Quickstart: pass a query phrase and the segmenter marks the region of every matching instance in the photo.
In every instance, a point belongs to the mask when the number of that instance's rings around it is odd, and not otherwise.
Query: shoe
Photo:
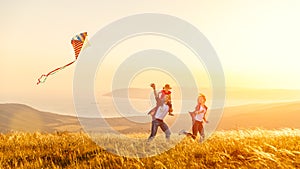
[[[151,143],[153,141],[154,137],[151,137],[147,139],[147,143]]]
[[[179,131],[179,133],[177,134],[182,135],[186,135],[187,133],[187,131],[183,129],[184,130]]]
[[[169,114],[170,116],[174,116],[174,114],[170,113]]]
[[[204,138],[200,136],[199,144],[200,142],[201,144],[204,140]]]

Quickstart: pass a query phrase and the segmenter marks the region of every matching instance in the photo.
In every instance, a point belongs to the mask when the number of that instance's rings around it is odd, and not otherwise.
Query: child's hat
[[[166,89],[172,89],[169,84],[164,84],[166,85],[162,88],[164,89],[168,88]]]

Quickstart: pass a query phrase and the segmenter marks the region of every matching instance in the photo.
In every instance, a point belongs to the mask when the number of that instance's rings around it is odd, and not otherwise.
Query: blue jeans
[[[168,126],[167,125],[163,120],[156,119],[152,121],[151,133],[148,139],[150,141],[155,137],[158,129],[159,126],[165,134],[166,135],[166,139],[169,139],[170,137],[171,133]]]

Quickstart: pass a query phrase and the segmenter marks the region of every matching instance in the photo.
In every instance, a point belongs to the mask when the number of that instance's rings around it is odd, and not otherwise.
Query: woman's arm
[[[208,106],[204,105],[205,110],[203,118],[204,122],[208,123],[207,118],[206,120],[207,107]]]

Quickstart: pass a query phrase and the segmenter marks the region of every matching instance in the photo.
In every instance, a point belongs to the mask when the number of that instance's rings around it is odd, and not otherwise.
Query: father
[[[149,141],[153,140],[156,135],[159,126],[162,130],[163,130],[166,136],[166,139],[169,140],[170,138],[171,133],[168,126],[163,120],[165,117],[169,112],[169,108],[168,103],[170,100],[170,99],[169,95],[165,95],[164,98],[160,99],[157,94],[155,90],[155,85],[153,84],[151,84],[151,86],[154,90],[155,98],[157,102],[158,107],[155,113],[156,114],[151,114],[152,116],[152,120],[151,133],[148,139],[148,141]]]

